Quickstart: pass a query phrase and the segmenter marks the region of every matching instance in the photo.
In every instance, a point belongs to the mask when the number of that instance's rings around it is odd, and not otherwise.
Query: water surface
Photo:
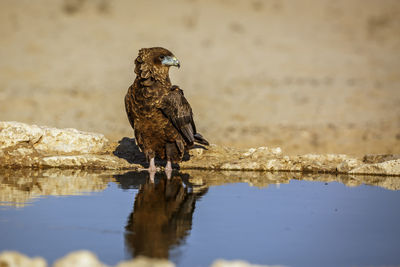
[[[214,172],[196,171],[176,172],[169,181],[163,173],[158,173],[154,182],[149,181],[147,173],[130,172],[117,174],[51,170],[42,172],[0,172],[0,250],[15,250],[31,256],[42,256],[51,263],[69,252],[84,249],[92,250],[104,263],[111,264],[140,255],[170,259],[179,266],[208,266],[216,259],[242,259],[259,264],[277,264],[289,266],[379,266],[400,264],[400,205],[399,177],[359,177],[319,175],[279,174],[248,172]]]

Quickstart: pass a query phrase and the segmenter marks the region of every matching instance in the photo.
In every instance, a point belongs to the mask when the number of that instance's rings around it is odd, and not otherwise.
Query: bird
[[[155,159],[156,156],[167,160],[165,167],[165,171],[172,171],[172,163],[180,163],[186,150],[192,147],[197,143],[208,146],[209,142],[197,131],[193,118],[193,114],[191,106],[185,97],[182,89],[176,85],[172,85],[169,76],[169,70],[172,65],[180,69],[180,61],[167,49],[161,47],[141,48],[135,60],[135,66],[134,70],[136,77],[133,83],[129,88],[125,96],[125,107],[128,119],[131,125],[134,130],[135,140],[140,150],[144,153],[149,164],[148,172],[156,172]]]

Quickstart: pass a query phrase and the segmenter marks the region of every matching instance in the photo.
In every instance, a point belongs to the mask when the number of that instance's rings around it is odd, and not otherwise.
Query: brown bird
[[[172,169],[171,162],[176,163],[181,161],[185,150],[193,146],[195,142],[206,145],[210,144],[196,130],[192,110],[181,89],[177,85],[172,85],[169,76],[169,70],[170,66],[175,66],[180,67],[180,62],[171,52],[166,49],[158,47],[140,49],[138,56],[135,61],[135,67],[134,71],[137,75],[135,81],[129,88],[125,98],[125,106],[129,121],[135,133],[136,142],[139,147],[145,154],[147,159],[150,163],[148,170],[155,173],[156,169],[154,159],[156,155],[163,159],[168,159],[164,170],[171,171]]]

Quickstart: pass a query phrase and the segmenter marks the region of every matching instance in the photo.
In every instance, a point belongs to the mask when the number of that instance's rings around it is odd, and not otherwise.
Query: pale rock
[[[152,259],[140,256],[140,257],[135,258],[132,260],[120,262],[116,267],[175,267],[175,264],[167,260],[163,259]]]
[[[101,155],[85,154],[83,155],[66,155],[43,157],[40,161],[40,166],[48,168],[50,167],[55,168],[81,168],[104,169],[138,169],[141,165],[130,164],[123,159],[116,157],[112,155]]]
[[[43,135],[44,130],[40,127],[35,125],[29,125],[24,123],[16,122],[0,122],[0,149],[2,149],[22,143],[29,143],[33,144],[37,142]]]
[[[20,253],[12,251],[5,251],[0,254],[0,266],[3,267],[47,267],[47,263],[44,259],[40,257],[30,258]]]
[[[343,154],[310,154],[295,156],[281,155],[281,148],[276,148],[270,149],[266,147],[251,148],[246,151],[242,151],[237,149],[221,147],[213,145],[199,153],[192,153],[191,159],[180,164],[181,169],[202,169],[225,170],[244,170],[267,171],[284,171],[310,173],[348,173],[350,170],[358,168],[364,164],[360,159]],[[380,160],[393,158],[393,155],[387,155],[379,157]],[[375,171],[374,174],[389,175],[396,175],[385,172],[381,173]]]
[[[370,164],[373,163],[380,163],[386,161],[398,159],[400,159],[400,154],[368,154],[363,157],[363,162],[366,163]]]
[[[250,149],[242,155],[245,157],[247,157],[253,154],[256,150],[255,148],[250,148]]]
[[[239,260],[235,260],[231,261],[223,260],[219,259],[219,260],[214,261],[211,267],[283,267],[283,265],[264,265],[252,264],[245,261]]]
[[[266,167],[265,165],[266,170],[277,170],[281,169],[282,166],[281,166],[280,162],[276,159],[271,159],[266,162]]]
[[[341,161],[345,160],[349,158],[349,156],[342,154],[306,154],[299,157],[303,158],[302,159],[318,161],[319,162],[324,162]]]
[[[368,164],[364,164],[356,168],[349,171],[349,173],[354,174],[367,174],[388,175],[400,175],[400,159],[395,159],[397,160],[391,160],[379,163]]]
[[[85,132],[74,129],[63,129],[51,128],[43,127],[44,133],[39,141],[34,145],[35,149],[41,152],[51,152],[74,153],[78,152],[81,153],[97,153],[103,150],[104,146],[109,142],[102,134]]]
[[[346,173],[355,168],[363,164],[360,160],[356,159],[347,159],[338,164],[336,168],[338,172],[342,173]]]
[[[101,262],[94,253],[84,250],[70,253],[62,258],[57,260],[53,265],[53,267],[106,267],[107,265]],[[47,262],[42,258],[30,258],[18,252],[6,251],[0,254],[0,267],[47,267]],[[114,267],[176,267],[173,262],[163,259],[152,259],[140,256],[134,259],[121,262]],[[239,260],[230,261],[224,260],[216,260],[210,267],[280,267],[277,265],[261,265],[251,264],[245,261]]]
[[[112,154],[113,151],[109,148],[109,142],[102,134],[82,132],[75,129],[60,129],[43,126],[30,125],[18,122],[0,122],[0,166],[8,168],[81,168],[104,169],[136,169],[140,165],[133,164],[129,164],[127,160]]]
[[[280,147],[274,148],[263,147],[260,147],[256,148],[251,148],[246,152],[241,155],[244,157],[251,157],[252,159],[256,159],[268,156],[275,155],[279,155],[283,152],[282,151]]]
[[[277,148],[272,148],[271,151],[273,154],[278,155],[282,154],[282,149],[279,147],[275,147]]]
[[[252,162],[247,161],[243,162],[235,162],[229,163],[231,162],[223,163],[219,168],[219,169],[224,170],[253,170],[258,169],[260,168],[260,164],[257,162]]]
[[[242,165],[242,169],[245,170],[252,170],[260,168],[260,164],[257,162],[246,162],[246,163]]]
[[[89,251],[81,250],[83,251],[79,251],[73,252],[58,260],[54,263],[53,267],[105,267],[106,265],[99,261],[95,254]]]
[[[28,144],[30,145],[39,152],[44,153],[96,153],[103,150],[108,141],[102,134],[85,132],[74,129],[60,129],[43,126],[30,125],[18,122],[0,122],[0,149],[3,149],[21,144]]]
[[[189,150],[189,155],[192,156],[197,157],[202,155],[203,154],[203,150],[205,149],[202,148],[194,148]]]
[[[13,150],[9,151],[8,155],[16,157],[21,156],[25,156],[30,155],[34,153],[34,150],[32,148],[26,147],[17,147]]]
[[[307,172],[316,172],[337,173],[337,166],[346,160],[354,159],[344,154],[321,154],[323,155],[315,154],[306,154],[292,158],[295,162],[301,166],[300,171]]]

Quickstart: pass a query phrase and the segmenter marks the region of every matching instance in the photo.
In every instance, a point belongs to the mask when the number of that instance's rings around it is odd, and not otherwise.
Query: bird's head
[[[151,48],[143,48],[139,50],[139,54],[135,61],[135,73],[142,78],[147,79],[150,77],[157,79],[162,79],[168,77],[168,71],[170,66],[175,66],[179,68],[180,64],[179,60],[168,50],[164,48],[158,47],[153,47]]]

